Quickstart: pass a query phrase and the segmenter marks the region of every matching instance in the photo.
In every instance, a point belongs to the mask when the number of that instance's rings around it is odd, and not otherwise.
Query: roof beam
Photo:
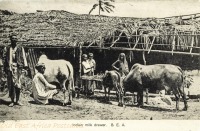
[[[120,38],[123,33],[123,30],[119,35],[117,39],[114,41],[110,47],[113,47],[114,45]]]
[[[136,49],[131,48],[117,47],[96,47],[92,46],[89,48],[98,49],[110,50],[114,50],[129,51],[148,51],[148,49],[142,49],[134,48]],[[200,53],[194,53],[184,52],[180,52],[174,51],[173,54],[188,55],[200,56]],[[151,52],[160,53],[172,54],[172,51],[158,50],[151,50]],[[83,46],[83,48],[86,47],[87,49],[87,46]]]

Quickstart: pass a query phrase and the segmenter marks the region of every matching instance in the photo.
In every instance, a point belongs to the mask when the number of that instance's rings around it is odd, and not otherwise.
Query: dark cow
[[[186,95],[184,91],[184,87],[183,84],[184,82],[182,69],[178,66],[173,65],[169,64],[162,64],[148,65],[134,64],[131,69],[131,70],[128,75],[127,75],[123,81],[124,89],[124,95],[126,91],[134,92],[138,92],[138,105],[143,105],[143,89],[145,88],[149,88],[150,92],[152,90],[165,90],[168,92],[172,91],[176,98],[176,109],[179,110],[179,106],[180,96],[183,98],[184,104],[185,105],[184,110],[187,110],[188,107],[186,99]]]
[[[107,89],[108,87],[108,101],[110,101],[110,90],[114,89],[115,91],[116,89],[116,94],[119,99],[118,98],[119,102],[119,104],[117,105],[122,106],[122,102],[120,100],[122,100],[121,95],[122,97],[122,88],[121,83],[122,83],[120,75],[117,71],[111,70],[113,71],[107,71],[106,70],[105,75],[103,79],[103,83],[105,94],[105,98],[107,98],[106,94],[107,94],[106,88]]]
[[[73,78],[74,72],[73,67],[69,61],[63,60],[52,60],[48,59],[46,55],[44,55],[44,54],[40,56],[38,63],[44,63],[46,68],[45,71],[44,75],[47,81],[50,83],[54,82],[59,83],[60,87],[64,90],[64,98],[63,105],[71,105],[72,96],[72,92],[70,92],[74,90],[74,76]]]

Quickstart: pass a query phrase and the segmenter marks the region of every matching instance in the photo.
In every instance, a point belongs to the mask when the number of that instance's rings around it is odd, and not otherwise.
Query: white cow
[[[48,59],[46,55],[44,55],[44,54],[40,56],[38,63],[44,63],[46,68],[44,75],[46,79],[49,83],[54,82],[56,82],[60,84],[60,86],[64,91],[64,98],[63,105],[71,105],[72,95],[72,90],[74,90],[74,78],[73,76],[74,72],[73,67],[69,61],[63,60],[52,60]]]

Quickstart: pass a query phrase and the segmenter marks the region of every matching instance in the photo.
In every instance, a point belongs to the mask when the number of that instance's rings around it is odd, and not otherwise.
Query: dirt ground
[[[20,100],[25,106],[21,106],[7,107],[10,103],[10,99],[8,95],[4,95],[0,94],[0,120],[151,120],[149,119],[158,120],[168,119],[171,120],[200,120],[200,104],[199,99],[189,99],[188,102],[189,107],[188,111],[175,111],[175,101],[169,101],[165,99],[164,100],[159,97],[149,97],[149,105],[145,104],[145,106],[141,108],[138,107],[131,102],[131,96],[127,97],[126,106],[124,107],[119,107],[117,100],[115,95],[111,95],[111,103],[105,102],[104,94],[97,92],[92,97],[88,98],[83,95],[80,95],[80,98],[74,98],[72,102],[72,106],[70,107],[62,106],[63,94],[64,93],[60,92],[54,97],[53,101],[51,101],[50,105],[41,105],[34,103],[33,97],[30,97],[31,87],[30,81],[32,81],[28,79],[23,83],[26,83],[22,91]],[[193,76],[194,81],[189,89],[191,94],[195,94],[197,96],[200,92],[200,87],[199,76]],[[183,102],[180,102],[180,108],[181,110],[184,106]]]
[[[148,120],[152,119],[155,120],[167,119],[174,120],[186,120],[190,119],[195,120],[200,120],[200,102],[197,100],[189,100],[188,103],[189,107],[188,111],[175,111],[175,101],[173,101],[171,105],[161,102],[159,102],[158,98],[149,98],[149,105],[139,108],[131,103],[131,102],[127,100],[126,107],[121,107],[117,106],[116,96],[111,96],[111,104],[104,101],[103,94],[98,93],[88,99],[84,96],[80,96],[80,98],[73,98],[73,102],[71,107],[62,106],[62,94],[61,91],[53,100],[50,105],[41,105],[35,104],[32,98],[29,94],[21,94],[21,101],[25,106],[20,106],[8,107],[10,100],[7,95],[0,97],[0,120],[86,120],[90,119],[95,120]],[[180,102],[180,108],[183,108],[183,102]]]

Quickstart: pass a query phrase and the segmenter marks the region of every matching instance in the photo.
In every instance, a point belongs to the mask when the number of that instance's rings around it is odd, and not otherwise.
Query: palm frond
[[[106,7],[105,9],[109,14],[110,12]]]
[[[115,6],[110,4],[110,2],[104,2],[104,5],[110,7],[115,8]]]
[[[89,12],[89,14],[98,6],[100,6],[98,4],[94,4],[92,8]]]
[[[115,0],[102,0],[105,2],[115,2]]]
[[[114,11],[110,7],[106,6],[104,8],[106,11],[109,13]],[[107,10],[109,10],[107,11]],[[108,11],[109,11],[109,12]]]

